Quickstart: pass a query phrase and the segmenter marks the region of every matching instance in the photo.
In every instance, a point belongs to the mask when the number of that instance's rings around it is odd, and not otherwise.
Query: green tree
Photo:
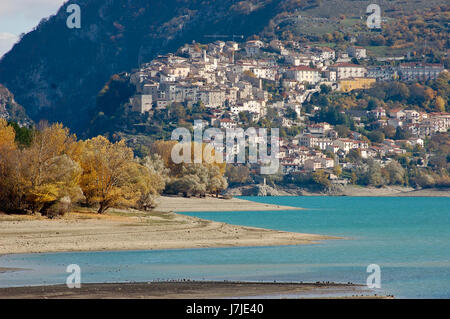
[[[229,164],[227,166],[225,175],[227,179],[230,184],[244,184],[250,181],[250,171],[246,166],[240,165],[233,165]]]
[[[411,137],[411,134],[407,131],[398,126],[396,129],[394,137],[394,139],[398,140],[402,140],[407,139]]]
[[[227,189],[228,185],[226,178],[221,174],[220,169],[216,166],[210,165],[208,168],[208,174],[207,191],[211,194],[215,194],[217,198],[218,197],[220,192],[221,192]]]
[[[369,184],[378,187],[380,187],[384,185],[385,181],[384,181],[380,165],[374,161],[372,160],[373,161],[369,161],[368,178],[368,180]]]
[[[325,84],[321,84],[320,86],[320,90],[321,94],[325,94],[325,95],[330,93],[332,89],[331,87]]]
[[[376,143],[382,143],[384,141],[385,137],[384,133],[380,131],[376,130],[369,133],[368,137],[371,142]]]
[[[335,165],[335,167],[333,169],[334,174],[339,177],[342,175],[342,167],[339,165]]]
[[[10,122],[9,125],[14,128],[15,134],[15,139],[18,145],[22,147],[28,147],[31,145],[33,137],[33,130],[29,128],[25,127],[21,127],[15,122]]]
[[[348,137],[350,133],[350,129],[347,126],[343,125],[337,125],[335,128],[336,132],[338,133],[339,137],[343,138],[347,138]]]
[[[313,179],[315,183],[319,185],[323,188],[328,188],[331,186],[331,182],[328,177],[328,174],[323,170],[317,170],[317,171],[313,173]]]
[[[386,164],[386,169],[388,173],[389,179],[389,183],[393,185],[402,185],[405,183],[406,173],[405,169],[396,161],[391,161],[387,166]]]

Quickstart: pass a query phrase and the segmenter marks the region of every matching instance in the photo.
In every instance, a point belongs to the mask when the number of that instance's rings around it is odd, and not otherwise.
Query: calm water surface
[[[294,211],[242,212],[218,212],[184,213],[187,215],[234,224],[289,231],[340,236],[347,239],[324,241],[317,245],[275,247],[192,249],[156,251],[136,251],[10,255],[0,257],[0,267],[27,268],[27,271],[0,274],[0,287],[65,283],[67,264],[79,264],[82,270],[82,282],[136,282],[174,279],[213,280],[272,281],[324,281],[366,283],[368,264],[378,264],[381,268],[381,289],[375,292],[392,294],[400,298],[450,298],[450,198],[405,198],[319,197],[242,197],[251,200],[266,203],[302,207],[307,209]]]

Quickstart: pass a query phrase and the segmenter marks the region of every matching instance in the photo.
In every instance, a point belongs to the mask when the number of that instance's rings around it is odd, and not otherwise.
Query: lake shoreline
[[[226,281],[222,282],[208,281],[173,281],[169,282],[120,283],[82,284],[81,289],[68,289],[66,285],[19,287],[0,288],[0,299],[93,299],[116,299],[120,298],[147,299],[206,299],[251,297],[272,298],[366,298],[391,298],[393,297],[374,296],[365,286],[348,283],[347,284],[335,283],[278,283],[256,282],[240,282]]]
[[[364,283],[369,274],[367,268],[369,264],[379,265],[383,275],[383,290],[375,291],[403,298],[448,298],[448,251],[449,214],[448,198],[320,197],[308,197],[253,198],[261,202],[309,208],[302,210],[257,212],[194,213],[184,214],[155,212],[147,213],[129,210],[111,210],[106,217],[80,210],[60,219],[50,220],[27,216],[28,220],[14,220],[15,216],[5,216],[11,220],[0,221],[0,236],[2,244],[15,236],[22,236],[19,240],[25,246],[27,241],[34,244],[50,245],[53,249],[71,244],[74,251],[81,251],[79,244],[99,253],[73,253],[26,255],[9,255],[0,257],[0,266],[35,269],[29,272],[2,273],[0,281],[6,279],[4,286],[23,286],[53,284],[63,284],[64,268],[49,273],[46,268],[75,263],[85,266],[86,282],[142,282],[185,278],[193,280],[272,281],[311,282],[324,281]],[[258,243],[273,236],[275,232],[237,228],[229,224],[275,229],[300,233],[305,232],[341,236],[350,240],[324,240],[318,245],[276,246],[262,245],[258,248],[202,249],[208,246],[194,246],[201,249],[181,249],[143,252],[151,244],[229,244],[234,241],[237,247],[251,238]],[[95,245],[103,245],[102,241],[113,242],[115,251],[123,248],[129,252],[107,252],[101,249],[93,249]],[[134,244],[141,242],[144,249],[127,249],[130,243],[125,241],[131,237]],[[141,272],[149,261],[156,266],[146,274]],[[4,236],[4,232],[17,232],[22,226],[27,231]],[[333,297],[349,297],[345,293],[336,293]],[[219,224],[211,224],[203,219],[216,220]],[[106,269],[97,269],[106,261]],[[227,202],[220,198],[219,203]],[[194,216],[201,219],[189,219]]]
[[[354,185],[332,185],[328,190],[313,190],[308,188],[304,188],[293,185],[271,187],[267,185],[248,185],[229,188],[225,193],[229,196],[246,196],[250,197],[255,196],[303,196],[307,197],[311,196],[350,197],[450,197],[450,188],[433,188],[415,189],[411,187],[398,186],[372,187],[365,187]]]
[[[158,206],[155,210],[167,212],[175,212],[179,213],[186,212],[227,212],[231,211],[235,212],[246,211],[277,211],[298,210],[302,210],[305,208],[261,203],[249,200],[237,198],[209,197],[202,198],[192,197],[189,198],[173,196],[161,196],[158,200]]]
[[[13,272],[26,270],[28,269],[18,268],[12,268],[0,267],[0,274],[2,273]],[[1,258],[1,254],[0,256]]]
[[[161,203],[156,212],[145,212],[130,210],[111,209],[107,215],[98,215],[91,211],[76,210],[61,218],[50,220],[44,217],[25,215],[0,215],[0,235],[2,242],[0,254],[16,254],[66,252],[97,251],[152,250],[237,247],[256,247],[316,244],[323,240],[342,238],[323,235],[298,233],[234,225],[192,217],[173,212],[212,211],[274,211],[299,210],[303,208],[267,204],[248,201],[243,199],[191,198],[161,197]]]

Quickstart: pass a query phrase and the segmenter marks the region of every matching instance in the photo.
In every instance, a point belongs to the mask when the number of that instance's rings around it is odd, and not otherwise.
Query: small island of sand
[[[212,211],[235,211],[300,210],[302,208],[264,204],[238,199],[161,197],[159,206],[156,211],[148,212],[129,210],[111,209],[106,215],[98,215],[92,210],[78,208],[61,218],[50,220],[44,217],[25,215],[0,215],[0,254],[78,251],[125,250],[146,250],[169,249],[248,246],[267,246],[312,244],[322,240],[338,238],[321,235],[294,233],[250,227],[238,226],[191,217],[176,213],[177,212]]]

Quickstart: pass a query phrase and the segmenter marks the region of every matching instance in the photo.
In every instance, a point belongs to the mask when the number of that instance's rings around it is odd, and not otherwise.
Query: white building
[[[252,68],[251,70],[255,75],[258,78],[271,80],[275,80],[277,72],[278,71],[274,68],[266,67],[254,67],[256,68]]]
[[[226,98],[226,94],[224,91],[217,89],[205,89],[207,90],[203,90],[199,91],[199,100],[201,100],[206,107],[212,107],[214,108],[221,107],[224,105]]]
[[[314,48],[314,51],[319,53],[319,59],[322,61],[327,61],[334,60],[336,56],[335,51],[332,49],[328,47],[318,47]]]
[[[336,71],[337,76],[337,80],[338,79],[361,78],[366,77],[367,73],[367,69],[365,67],[358,65],[347,63],[339,63],[329,67],[330,72],[331,71]]]
[[[347,49],[348,56],[353,57],[359,59],[363,59],[367,58],[367,54],[366,49],[362,47],[352,46]]]
[[[133,112],[144,113],[150,111],[152,108],[153,98],[152,100],[152,95],[148,95],[142,94],[144,95],[135,95],[134,97],[130,98],[131,110]]]
[[[245,45],[245,48],[247,56],[255,56],[260,54],[260,50],[264,45],[264,43],[262,41],[258,40],[250,40],[252,41],[247,41]]]
[[[375,66],[373,67],[368,67],[367,72],[367,77],[370,78],[374,78],[378,80],[379,81],[391,81],[398,77],[397,72],[394,68],[387,66]]]
[[[262,109],[265,105],[266,104],[261,102],[263,101],[255,100],[245,100],[247,101],[242,101],[237,104],[230,107],[232,113],[237,114],[241,112],[247,111],[251,113],[261,114],[262,112],[263,114]]]
[[[408,81],[425,80],[436,79],[439,75],[441,73],[445,70],[444,66],[440,64],[436,64],[420,63],[412,62],[414,63],[407,63],[401,64],[398,68],[398,72],[401,79]]]
[[[237,127],[237,123],[234,121],[230,119],[224,118],[225,119],[220,119],[219,122],[220,128],[230,129],[235,128]]]
[[[319,82],[320,80],[320,74],[318,69],[310,68],[312,67],[302,66],[296,66],[298,67],[293,67],[287,70],[286,75],[291,79],[293,79],[299,82],[308,82],[314,84]]]

